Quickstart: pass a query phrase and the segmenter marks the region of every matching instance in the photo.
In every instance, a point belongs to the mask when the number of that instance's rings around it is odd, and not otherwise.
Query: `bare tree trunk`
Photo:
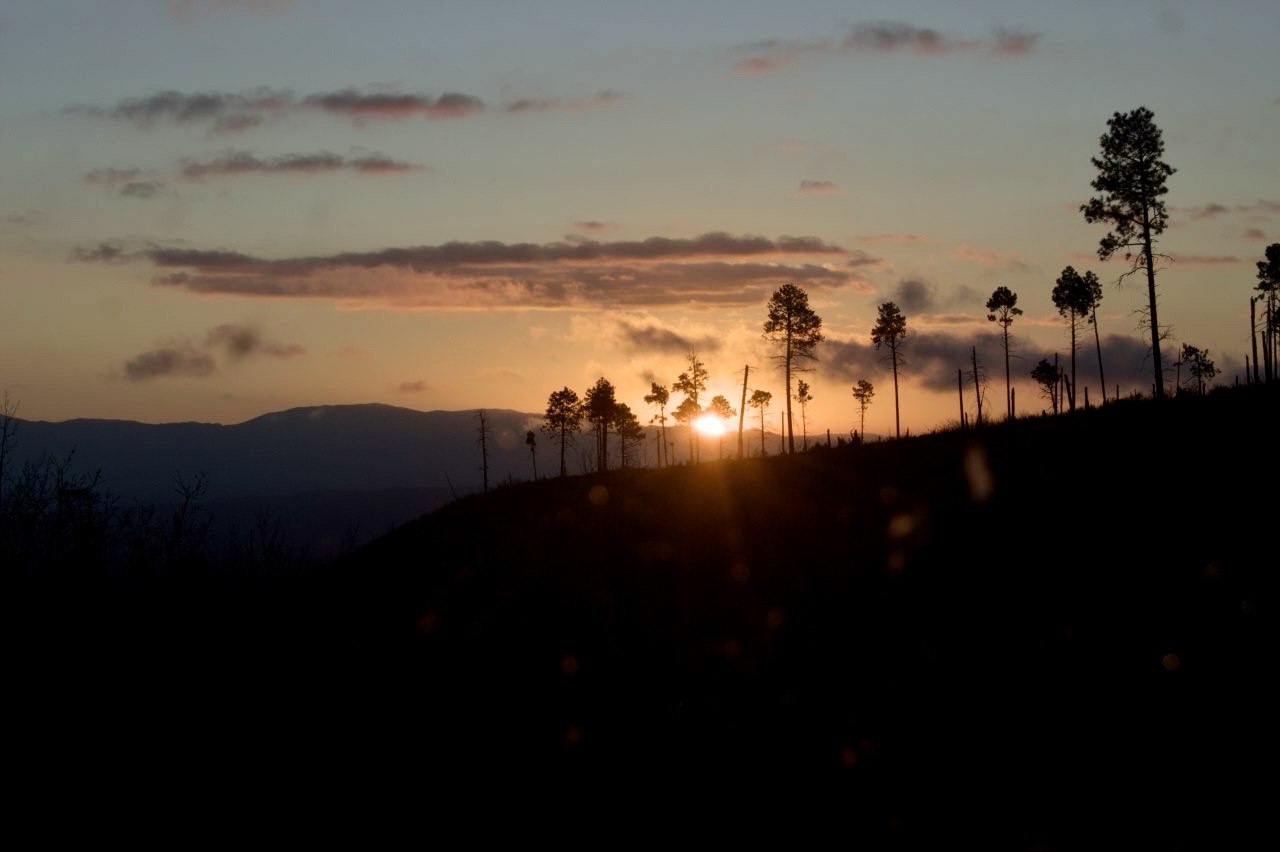
[[[1157,302],[1155,284],[1154,262],[1148,208],[1144,203],[1142,227],[1149,300],[1149,317],[1151,328],[1153,367],[1156,397],[1161,398],[1165,397],[1162,363],[1159,344],[1159,328],[1157,314]]]
[[[1010,359],[1009,350],[1008,327],[1007,323],[1003,328],[1003,337],[1006,373],[1006,387],[1007,419],[1013,419],[1014,415],[1011,391]]]
[[[1077,316],[1073,309],[1070,314],[1071,352],[1071,378],[1068,399],[1070,411],[1074,412],[1076,407],[1076,383],[1077,379],[1076,364],[1077,338]]]
[[[1105,378],[1103,370],[1103,362],[1098,325],[1095,306],[1092,313],[1092,321],[1095,331],[1095,340],[1097,351],[1099,369],[1100,387],[1103,398],[1104,406],[1106,402],[1105,387]]]
[[[898,375],[898,360],[896,352],[896,345],[891,344],[891,358],[893,367],[895,399],[895,436],[901,439],[899,404]]]
[[[976,422],[977,427],[981,427],[983,421],[982,408],[982,395],[980,381],[980,377],[976,355],[976,346],[971,348],[972,361],[973,365],[973,378],[975,386],[975,394],[977,407]]]
[[[960,425],[962,429],[965,425],[965,411],[963,399],[963,380],[962,369],[957,368],[957,385],[960,416]]]
[[[791,369],[792,353],[790,332],[788,328],[785,356],[785,387],[786,395],[785,430],[787,438],[785,452],[794,455],[794,438],[792,422],[791,375]]]
[[[738,458],[745,458],[744,451],[744,439],[743,435],[744,431],[745,411],[747,403],[747,393],[749,370],[749,365],[744,365],[744,375],[742,389],[742,395],[739,412],[738,451]]]

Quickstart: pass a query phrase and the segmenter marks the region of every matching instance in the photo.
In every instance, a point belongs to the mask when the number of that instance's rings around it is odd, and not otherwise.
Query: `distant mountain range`
[[[208,480],[208,500],[222,500],[289,495],[321,491],[375,491],[412,488],[451,489],[462,495],[482,488],[477,411],[419,411],[381,404],[304,407],[271,413],[234,425],[191,423],[149,424],[131,421],[80,419],[58,422],[17,420],[15,467],[48,454],[62,460],[72,455],[72,469],[79,474],[101,472],[103,488],[128,500],[165,501],[173,498],[175,473],[189,480],[201,472]],[[488,445],[490,483],[532,478],[531,458],[525,442],[527,431],[539,427],[540,415],[494,409],[484,411],[491,436]],[[550,440],[538,431],[540,473],[553,472]]]

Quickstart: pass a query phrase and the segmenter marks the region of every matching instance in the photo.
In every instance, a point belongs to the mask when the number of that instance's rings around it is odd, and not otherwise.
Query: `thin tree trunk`
[[[957,368],[957,385],[960,416],[960,425],[962,429],[965,424],[965,412],[963,398],[963,380],[962,369]]]
[[[1077,380],[1076,363],[1077,339],[1077,317],[1073,309],[1070,313],[1071,353],[1071,379],[1068,398],[1070,411],[1074,412],[1076,407],[1076,384]]]
[[[1005,403],[1009,408],[1009,421],[1014,417],[1014,399],[1009,391],[1012,386],[1009,375],[1009,326],[1005,325]]]
[[[749,372],[749,365],[744,365],[744,376],[742,390],[742,395],[739,412],[738,453],[738,458],[745,458],[744,451],[744,436],[743,438],[745,415],[745,410],[747,403],[747,383]]]
[[[1163,398],[1165,394],[1163,379],[1163,371],[1159,343],[1159,324],[1158,326],[1154,265],[1148,207],[1144,203],[1142,224],[1148,288],[1154,378],[1157,398]]]
[[[791,341],[790,318],[788,318],[788,324],[785,357],[786,425],[786,452],[794,455],[794,438],[792,420],[791,375],[791,366],[792,356]]]
[[[891,351],[894,379],[895,401],[895,436],[901,439],[898,387],[898,362],[895,345],[891,345]]]
[[[1105,383],[1105,378],[1103,370],[1103,362],[1098,325],[1095,306],[1092,313],[1092,321],[1095,331],[1095,340],[1097,351],[1099,369],[1100,387],[1103,398],[1103,404],[1106,404]]]
[[[976,419],[976,426],[981,427],[983,421],[982,408],[982,395],[978,367],[978,363],[976,357],[976,346],[971,348],[972,361],[973,365],[973,378],[975,386],[975,394],[977,410]]]
[[[1249,377],[1252,384],[1259,384],[1259,378],[1257,336],[1256,311],[1256,297],[1250,297],[1251,331],[1251,344],[1253,356],[1252,376]]]

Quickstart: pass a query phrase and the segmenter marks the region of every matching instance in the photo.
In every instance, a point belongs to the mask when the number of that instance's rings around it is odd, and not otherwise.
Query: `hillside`
[[[370,491],[403,488],[454,488],[461,493],[481,490],[475,411],[419,411],[380,404],[306,407],[271,413],[234,425],[190,423],[152,424],[124,421],[80,419],[62,422],[17,421],[15,464],[47,453],[61,459],[73,452],[77,470],[100,471],[109,489],[127,499],[170,501],[174,472],[207,474],[210,500],[348,490]],[[525,432],[540,420],[537,415],[505,410],[487,410],[492,437],[490,481],[531,476]]]
[[[909,838],[930,823],[930,802],[967,790],[981,777],[1008,804],[1000,832],[1026,845],[1080,843],[1092,816],[1072,812],[1057,793],[1086,788],[1105,798],[1134,785],[1194,812],[1225,782],[1263,771],[1272,705],[1264,699],[1274,667],[1274,501],[1252,485],[1275,489],[1275,457],[1256,429],[1277,411],[1275,392],[1240,389],[1162,402],[1123,402],[1079,414],[777,458],[541,481],[464,499],[386,535],[319,574],[294,581],[169,585],[163,596],[115,590],[112,622],[130,625],[95,650],[145,696],[157,668],[180,672],[165,687],[196,698],[193,719],[221,718],[250,693],[293,721],[271,741],[306,764],[306,742],[324,730],[327,763],[367,767],[379,752],[409,763],[671,774],[731,773],[837,783],[855,795],[850,825]],[[260,725],[223,729],[218,741],[231,749],[263,737]],[[38,630],[55,658],[79,640]],[[1145,830],[1168,831],[1159,820],[1131,811],[1125,817]],[[85,619],[103,605],[99,588]]]

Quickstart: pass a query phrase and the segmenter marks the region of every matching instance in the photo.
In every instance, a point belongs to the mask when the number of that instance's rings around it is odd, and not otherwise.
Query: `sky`
[[[880,303],[893,299],[908,319],[900,397],[904,430],[927,431],[957,418],[956,375],[975,346],[988,376],[987,406],[1003,403],[1003,355],[984,303],[998,285],[1019,294],[1012,366],[1020,413],[1044,409],[1028,373],[1041,357],[1069,357],[1068,332],[1049,295],[1064,266],[1096,271],[1105,288],[1099,316],[1108,388],[1150,390],[1151,366],[1139,321],[1146,288],[1116,281],[1127,266],[1095,256],[1106,227],[1081,218],[1107,118],[1143,106],[1153,110],[1171,167],[1158,311],[1168,344],[1206,347],[1227,381],[1243,374],[1255,264],[1280,236],[1280,5],[1271,0],[1198,2],[683,2],[352,2],[295,0],[12,0],[0,7],[0,386],[28,419],[89,417],[233,423],[294,406],[379,402],[424,410],[494,408],[539,412],[562,386],[581,393],[602,375],[646,421],[649,383],[672,384],[692,348],[711,370],[710,391],[739,403],[743,365],[781,407],[783,377],[761,332],[770,293],[786,282],[804,288],[827,336],[806,379],[813,388],[806,429],[846,434],[858,421],[851,386],[864,377],[876,385],[867,431],[893,431],[892,378],[869,336]],[[1080,383],[1098,394],[1094,349],[1080,351]]]

